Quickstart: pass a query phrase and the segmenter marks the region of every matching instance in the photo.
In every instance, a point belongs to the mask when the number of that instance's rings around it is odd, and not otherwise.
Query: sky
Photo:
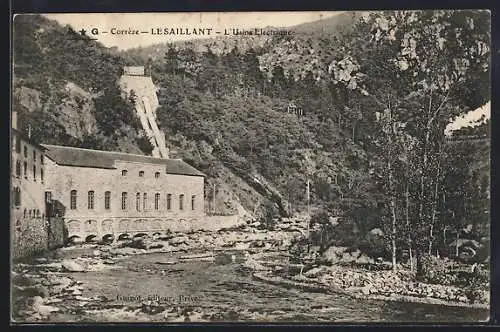
[[[490,119],[491,115],[491,103],[489,102],[477,109],[469,112],[457,118],[448,125],[445,130],[445,134],[449,134],[455,130],[468,126],[474,126],[480,123],[476,122],[484,115],[485,119]]]
[[[218,13],[213,12],[201,13],[92,13],[70,14],[44,14],[48,18],[53,19],[64,25],[68,24],[78,31],[82,29],[89,31],[93,28],[97,28],[101,31],[109,31],[113,28],[126,30],[130,28],[142,31],[150,31],[157,28],[211,28],[215,30],[222,30],[232,28],[244,29],[274,27],[288,27],[337,15],[343,12],[335,12],[315,11],[317,12],[255,12],[237,13],[224,12]],[[106,47],[117,47],[121,50],[141,46],[148,46],[154,44],[197,38],[196,36],[190,36],[152,35],[151,33],[135,35],[113,35],[109,33],[94,36]]]

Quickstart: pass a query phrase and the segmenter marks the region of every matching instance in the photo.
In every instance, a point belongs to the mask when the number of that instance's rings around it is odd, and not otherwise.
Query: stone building
[[[204,174],[179,159],[163,159],[140,155],[84,149],[71,147],[51,145],[42,145],[46,150],[46,159],[45,163],[46,175],[45,190],[51,198],[58,213],[63,215],[68,229],[68,237],[84,241],[92,238],[105,239],[133,236],[140,233],[161,233],[173,229],[178,229],[180,224],[190,227],[204,222]]]
[[[10,179],[11,197],[10,217],[11,253],[13,258],[18,258],[30,255],[61,244],[63,240],[63,233],[62,224],[58,224],[59,220],[48,215],[45,193],[45,186],[46,182],[44,148],[32,139],[30,133],[26,135],[17,129],[17,112],[12,112],[11,145],[11,172]]]

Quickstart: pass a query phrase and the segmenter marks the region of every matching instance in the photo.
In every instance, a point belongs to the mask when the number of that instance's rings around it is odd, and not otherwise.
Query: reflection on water
[[[88,297],[103,295],[116,304],[123,303],[138,305],[145,300],[156,300],[169,306],[184,306],[225,313],[234,313],[224,318],[237,321],[253,320],[284,321],[378,322],[474,322],[483,321],[488,318],[488,310],[413,303],[389,302],[384,301],[355,299],[345,295],[335,295],[304,292],[271,285],[253,280],[249,271],[245,271],[237,262],[222,265],[205,261],[182,261],[173,265],[162,265],[155,262],[175,259],[172,255],[159,253],[127,257],[117,262],[123,269],[75,274],[77,280],[82,281],[85,290],[83,295]]]

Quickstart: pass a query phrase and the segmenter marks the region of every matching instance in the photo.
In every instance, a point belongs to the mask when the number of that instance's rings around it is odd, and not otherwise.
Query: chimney
[[[17,111],[12,111],[12,115],[11,122],[12,120],[11,124],[12,128],[17,130],[18,129],[17,126]]]

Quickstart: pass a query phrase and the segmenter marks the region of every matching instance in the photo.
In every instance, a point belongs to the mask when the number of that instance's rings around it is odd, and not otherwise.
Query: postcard
[[[403,10],[399,11],[121,13],[16,14],[13,18],[12,60],[10,253],[11,257],[11,323],[20,324],[148,322],[165,324],[214,322],[293,323],[485,323],[490,317],[490,187],[491,12],[484,10]]]

